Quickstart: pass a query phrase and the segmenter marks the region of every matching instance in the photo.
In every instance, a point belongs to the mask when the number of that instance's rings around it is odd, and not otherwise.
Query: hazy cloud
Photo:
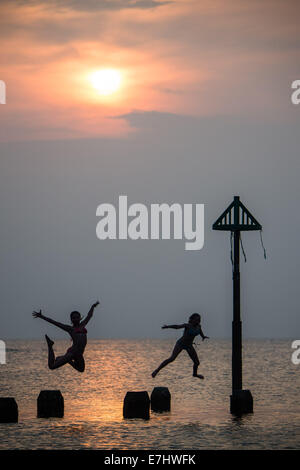
[[[13,2],[17,5],[36,6],[44,5],[48,7],[60,10],[65,9],[71,9],[81,11],[91,11],[112,10],[110,11],[128,9],[152,9],[173,2],[169,1],[141,0],[16,0]],[[9,3],[13,3],[11,0]]]

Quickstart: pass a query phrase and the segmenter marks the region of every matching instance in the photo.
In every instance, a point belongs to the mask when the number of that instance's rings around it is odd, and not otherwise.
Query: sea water
[[[254,400],[254,413],[238,419],[229,413],[229,399],[231,391],[231,342],[227,340],[208,340],[195,345],[201,362],[198,372],[206,376],[204,380],[192,377],[192,363],[185,350],[153,380],[151,373],[172,351],[174,340],[107,340],[89,340],[85,354],[86,370],[82,375],[68,365],[58,370],[50,371],[47,367],[47,351],[45,341],[6,341],[7,364],[0,364],[0,396],[14,396],[19,406],[19,422],[15,424],[0,424],[0,449],[295,449],[300,447],[300,366],[292,363],[291,340],[245,340],[243,351],[244,361],[243,388],[251,390]],[[154,386],[167,386],[172,396],[170,413],[151,413],[150,421],[138,420],[124,420],[122,414],[123,400],[127,391],[146,391],[150,394]],[[42,389],[60,389],[65,399],[65,418],[38,419],[36,405],[38,394]],[[70,345],[68,341],[55,341],[55,353],[61,355]]]

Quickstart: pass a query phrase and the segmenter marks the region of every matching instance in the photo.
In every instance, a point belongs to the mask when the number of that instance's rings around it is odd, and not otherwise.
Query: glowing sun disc
[[[111,94],[115,92],[120,88],[121,80],[121,74],[117,70],[111,69],[102,69],[104,70],[99,70],[93,73],[90,77],[91,82],[94,88],[102,95],[107,95]]]

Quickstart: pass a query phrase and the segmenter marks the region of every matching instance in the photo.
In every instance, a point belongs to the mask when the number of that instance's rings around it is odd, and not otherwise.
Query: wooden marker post
[[[262,227],[256,220],[248,210],[240,201],[239,196],[235,196],[233,201],[212,226],[213,230],[230,231],[233,233],[233,313],[232,332],[232,394],[230,398],[230,410],[232,414],[239,415],[246,413],[253,412],[253,399],[250,390],[242,390],[242,325],[240,311],[240,270],[239,266],[240,260],[240,232],[245,231],[262,230]]]

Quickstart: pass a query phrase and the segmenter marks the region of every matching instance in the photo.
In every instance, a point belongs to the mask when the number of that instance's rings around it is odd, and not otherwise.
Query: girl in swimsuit
[[[205,377],[197,373],[198,368],[200,363],[198,357],[197,353],[193,345],[194,338],[198,335],[202,336],[202,340],[209,338],[203,334],[200,323],[201,319],[200,315],[197,313],[193,313],[189,318],[189,322],[179,325],[166,325],[162,326],[162,329],[171,328],[175,329],[179,329],[184,328],[183,336],[177,340],[173,351],[170,357],[161,363],[159,367],[151,373],[153,378],[157,375],[159,371],[170,363],[174,361],[182,350],[185,349],[194,363],[193,368],[193,376],[202,379]]]
[[[85,363],[83,355],[87,342],[87,331],[85,327],[93,315],[94,309],[99,305],[98,301],[92,305],[85,319],[81,321],[81,314],[77,311],[73,311],[70,315],[72,326],[61,323],[42,315],[41,309],[39,312],[34,311],[32,315],[36,318],[40,318],[60,328],[69,333],[73,342],[72,346],[67,351],[65,355],[56,357],[55,356],[53,349],[54,342],[46,335],[45,336],[48,347],[48,365],[51,370],[59,368],[68,363],[75,369],[80,372],[84,372],[85,368]]]

